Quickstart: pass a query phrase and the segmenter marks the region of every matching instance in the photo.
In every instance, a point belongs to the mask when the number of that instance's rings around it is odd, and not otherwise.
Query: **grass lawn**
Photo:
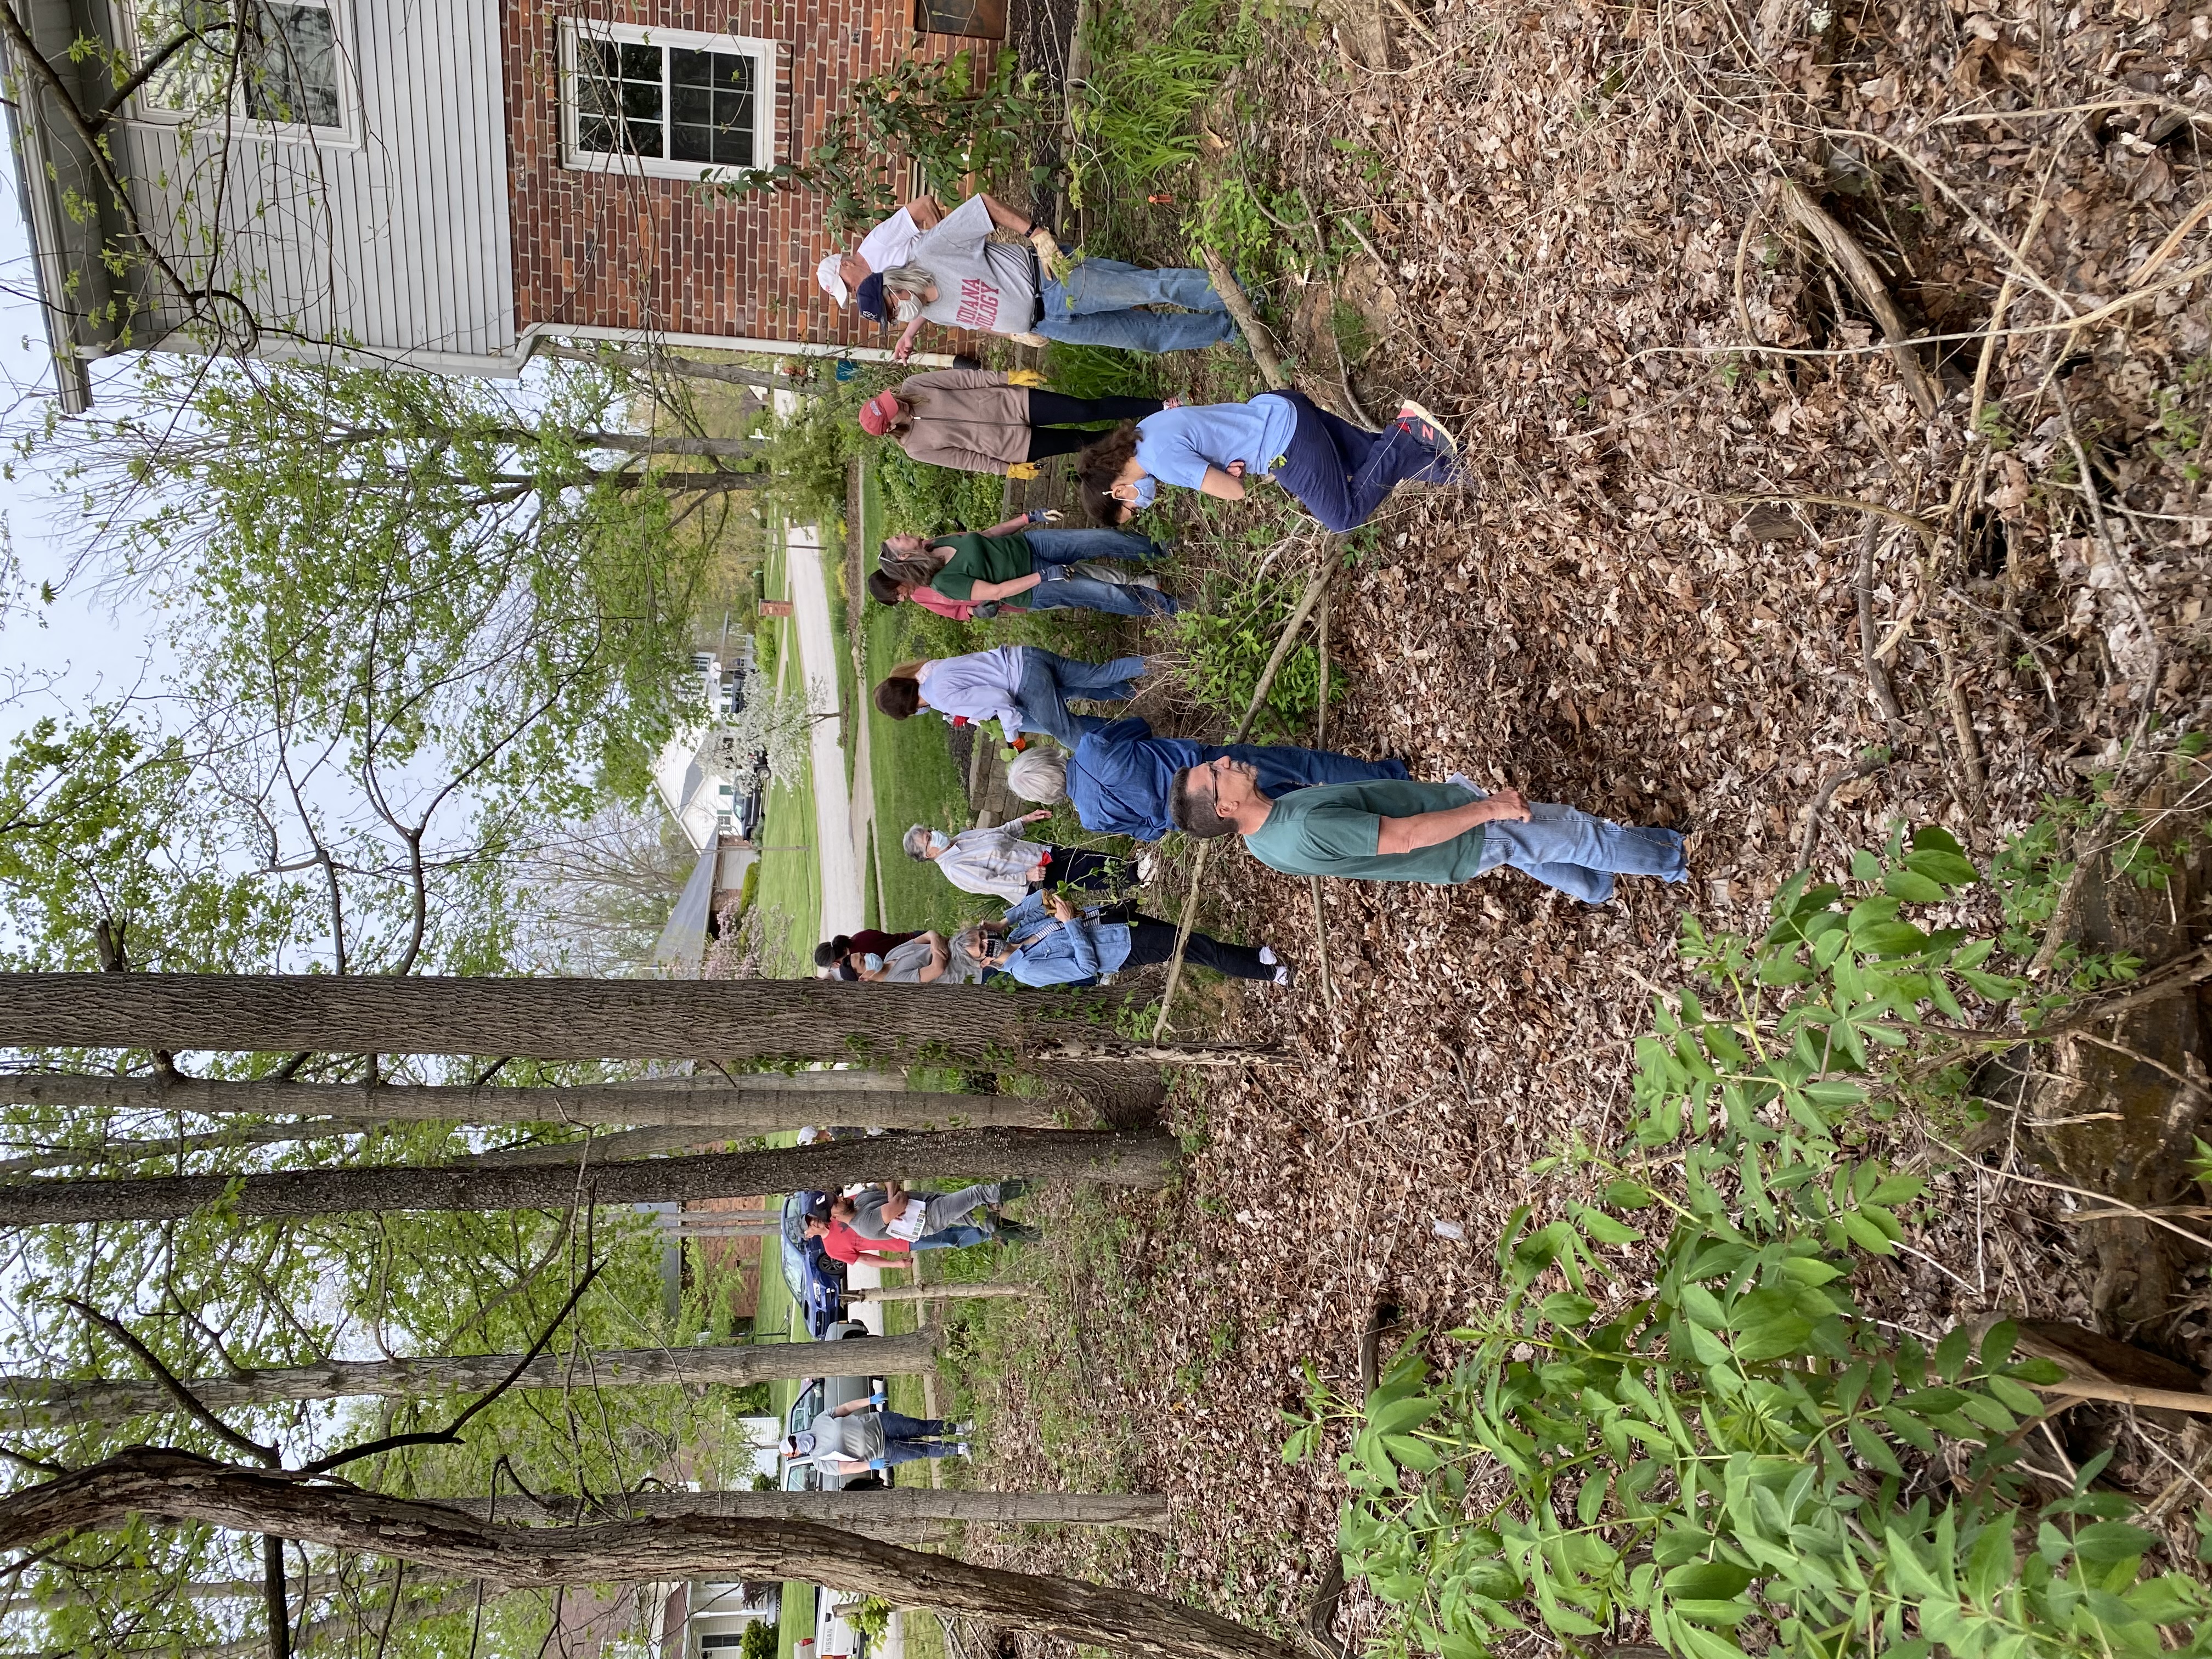
[[[954,888],[929,866],[907,858],[898,846],[906,827],[920,822],[956,831],[969,821],[964,783],[951,759],[942,721],[932,715],[895,722],[868,704],[878,859],[882,872],[878,901],[884,926],[898,929],[935,927],[946,930],[998,912],[998,905]],[[870,605],[866,623],[867,665],[872,682],[908,648],[901,612],[907,609]]]
[[[773,784],[768,792],[757,841],[761,852],[757,899],[763,917],[764,971],[772,977],[801,977],[811,971],[811,951],[820,935],[820,869],[814,842],[817,829],[814,786],[811,773],[793,786]],[[790,618],[773,620],[769,628],[776,648],[775,668],[765,670],[780,687],[790,690],[798,681],[797,650]],[[770,555],[765,574],[763,592],[771,599],[789,597],[787,551],[780,542]]]
[[[778,1659],[793,1659],[797,1641],[814,1635],[816,1593],[814,1585],[786,1581],[782,1585],[779,1622]]]

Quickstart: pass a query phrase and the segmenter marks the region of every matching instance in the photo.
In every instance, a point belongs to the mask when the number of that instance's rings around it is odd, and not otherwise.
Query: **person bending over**
[[[1510,787],[1488,795],[1458,774],[1443,785],[1396,781],[1303,788],[1271,800],[1259,787],[1254,768],[1224,757],[1176,774],[1170,805],[1176,826],[1200,838],[1239,835],[1259,861],[1284,873],[1447,885],[1467,882],[1505,864],[1589,904],[1602,904],[1612,897],[1617,874],[1644,874],[1678,883],[1688,877],[1684,836],[1671,828],[1623,826],[1560,805],[1531,804]]]
[[[934,708],[951,720],[977,723],[997,719],[1010,741],[1021,732],[1044,732],[1072,749],[1085,732],[1107,724],[1100,716],[1077,714],[1066,706],[1073,700],[1121,701],[1133,696],[1146,659],[1130,655],[1100,665],[1071,659],[1036,647],[1004,647],[950,658],[907,663],[893,668],[875,689],[872,698],[880,713],[902,721],[924,708]]]

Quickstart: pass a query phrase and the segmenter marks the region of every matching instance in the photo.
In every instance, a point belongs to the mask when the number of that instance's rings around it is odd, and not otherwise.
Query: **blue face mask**
[[[948,849],[951,843],[950,837],[941,831],[931,831],[927,839],[929,846],[933,852],[941,853]]]
[[[1129,504],[1139,511],[1150,507],[1156,499],[1158,485],[1157,480],[1147,472],[1133,481],[1133,496],[1128,499]]]
[[[884,968],[884,958],[878,954],[871,952],[860,957],[860,966],[865,970],[870,972],[878,972]]]

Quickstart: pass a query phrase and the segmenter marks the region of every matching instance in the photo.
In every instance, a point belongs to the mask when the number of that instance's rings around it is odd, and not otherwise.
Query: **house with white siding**
[[[225,350],[273,357],[354,355],[426,369],[515,374],[541,337],[616,338],[815,355],[878,356],[881,337],[817,289],[811,268],[832,245],[814,195],[715,189],[816,143],[854,82],[912,56],[940,56],[961,44],[949,30],[1003,28],[1003,21],[919,0],[9,0],[21,25],[0,42],[10,135],[64,404],[87,405],[92,360],[130,349]]]

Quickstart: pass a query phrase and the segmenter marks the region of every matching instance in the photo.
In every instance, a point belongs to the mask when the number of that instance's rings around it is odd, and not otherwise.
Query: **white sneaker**
[[[1282,963],[1275,966],[1273,983],[1278,986],[1288,988],[1295,984],[1297,970],[1293,964]]]
[[[1272,946],[1263,945],[1258,951],[1259,959],[1263,965],[1273,966],[1278,964],[1279,959]]]
[[[956,1447],[955,1455],[963,1459],[972,1459],[972,1447],[963,1443]]]
[[[1148,852],[1138,856],[1135,866],[1136,874],[1139,884],[1148,884],[1158,867],[1158,854]]]

